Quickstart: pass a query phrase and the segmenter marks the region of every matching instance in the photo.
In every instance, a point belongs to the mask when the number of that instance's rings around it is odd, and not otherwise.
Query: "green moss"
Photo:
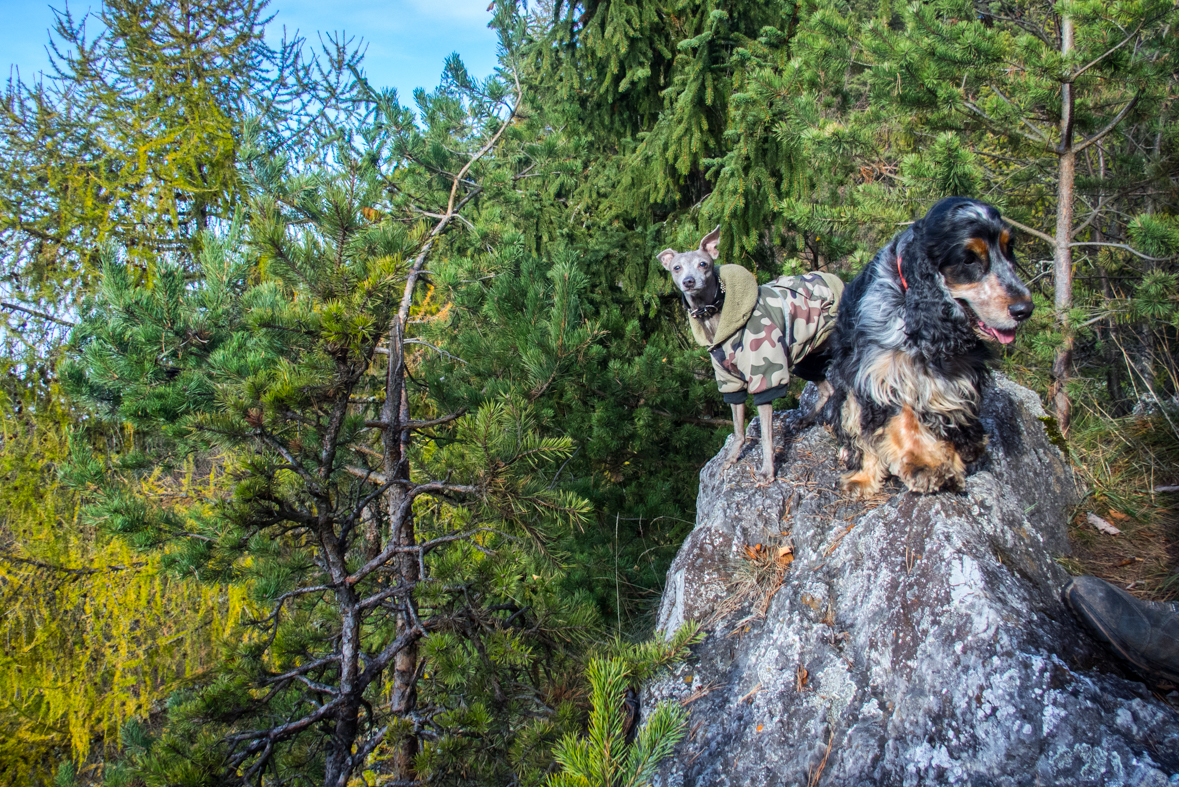
[[[1051,416],[1045,416],[1038,419],[1043,423],[1047,437],[1051,443],[1061,450],[1067,459],[1071,459],[1071,454],[1068,443],[1066,439],[1061,431],[1055,418]]]

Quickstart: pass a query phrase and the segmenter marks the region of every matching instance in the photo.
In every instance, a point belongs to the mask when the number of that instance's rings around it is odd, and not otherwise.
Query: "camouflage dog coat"
[[[718,386],[726,403],[743,403],[748,393],[753,395],[755,404],[766,404],[785,395],[792,367],[823,344],[834,328],[843,282],[834,274],[812,273],[796,276],[784,276],[759,287],[753,274],[739,265],[724,265],[716,268],[725,297],[714,339],[709,343],[699,320],[689,317],[693,334],[699,344],[708,347]]]

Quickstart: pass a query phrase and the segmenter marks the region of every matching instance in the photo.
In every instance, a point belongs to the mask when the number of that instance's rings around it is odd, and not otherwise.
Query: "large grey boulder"
[[[879,499],[864,503],[846,499],[837,490],[836,446],[824,428],[797,431],[798,410],[775,416],[775,433],[781,452],[777,480],[760,488],[750,472],[753,451],[722,476],[720,454],[702,470],[697,523],[671,566],[658,618],[661,630],[673,631],[686,620],[702,621],[710,631],[692,661],[644,688],[644,710],[665,699],[684,703],[690,712],[689,735],[662,767],[657,787],[732,785],[1166,785],[1179,768],[1179,712],[1125,675],[1079,628],[1058,595],[1069,576],[1055,559],[1067,553],[1066,523],[1083,495],[1064,458],[1045,432],[1045,415],[1035,394],[998,376],[985,394],[982,416],[989,438],[989,456],[972,469],[963,492],[919,496],[894,485]]]

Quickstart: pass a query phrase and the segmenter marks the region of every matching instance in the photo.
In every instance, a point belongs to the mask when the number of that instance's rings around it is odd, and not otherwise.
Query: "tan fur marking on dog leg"
[[[844,475],[841,480],[843,490],[856,497],[867,498],[876,494],[881,488],[886,474],[883,466],[875,454],[870,451],[864,451],[861,470],[851,474]]]
[[[852,440],[860,451],[861,457],[861,467],[859,471],[842,476],[841,485],[844,490],[854,496],[864,498],[870,497],[879,491],[886,476],[886,469],[878,459],[874,446],[865,439],[861,431],[861,409],[854,393],[850,393],[844,402],[841,414],[841,423],[843,430]]]
[[[880,445],[880,457],[890,473],[899,477],[909,490],[924,493],[935,492],[948,484],[957,486],[964,478],[964,464],[951,443],[938,438],[923,425],[911,408],[905,407],[900,414],[889,421],[885,429],[885,438]]]
[[[891,452],[890,471],[900,476],[898,465],[907,464],[914,467],[927,467],[939,464],[943,457],[939,448],[941,443],[918,420],[912,408],[904,407],[901,413],[890,421],[885,429]]]
[[[826,379],[817,384],[818,394],[814,410],[815,414],[822,410],[830,398],[833,393],[833,386]]]
[[[858,438],[861,433],[861,409],[856,398],[854,393],[850,393],[844,401],[841,414],[841,425],[844,432],[848,435],[854,438]]]

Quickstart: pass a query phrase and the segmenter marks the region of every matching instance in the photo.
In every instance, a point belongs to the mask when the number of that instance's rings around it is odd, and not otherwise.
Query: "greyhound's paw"
[[[764,465],[754,473],[754,486],[760,488],[766,487],[774,483],[775,479],[775,471],[772,463],[768,469]]]
[[[733,445],[729,448],[721,467],[722,472],[726,471],[735,465],[739,460],[744,449],[746,441],[742,439],[735,441]]]

